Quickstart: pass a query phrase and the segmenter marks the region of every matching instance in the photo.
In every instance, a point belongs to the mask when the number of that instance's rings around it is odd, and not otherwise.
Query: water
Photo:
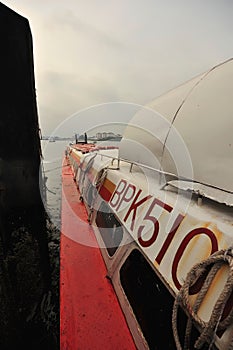
[[[43,166],[42,166],[44,173],[47,178],[46,185],[47,190],[46,195],[47,199],[43,198],[44,203],[46,203],[47,212],[52,221],[56,227],[60,228],[61,218],[61,179],[62,161],[64,156],[64,152],[70,141],[63,141],[49,142],[45,140],[42,140],[42,144],[43,162]],[[119,146],[119,141],[106,141],[102,142],[97,142],[97,144],[104,145]]]
[[[47,212],[53,223],[58,227],[60,227],[60,221],[61,215],[60,211],[61,205],[61,179],[62,161],[64,156],[64,152],[67,145],[68,145],[69,141],[63,141],[49,142],[42,139],[42,151],[43,157],[42,166],[44,174],[47,178],[46,185],[46,198],[43,198],[43,201],[46,207]]]

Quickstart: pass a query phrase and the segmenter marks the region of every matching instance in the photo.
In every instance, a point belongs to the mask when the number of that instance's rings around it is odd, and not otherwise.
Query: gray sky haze
[[[72,115],[93,105],[112,102],[125,102],[143,105],[171,89],[233,56],[233,2],[229,0],[123,0],[114,1],[108,0],[68,0],[42,0],[38,1],[26,0],[4,0],[3,3],[29,20],[33,38],[35,73],[39,120],[43,135],[51,134],[62,123]],[[113,117],[111,122],[117,122]]]

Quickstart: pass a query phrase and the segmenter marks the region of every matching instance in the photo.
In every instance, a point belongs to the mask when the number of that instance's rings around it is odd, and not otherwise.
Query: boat
[[[126,128],[118,147],[103,146],[86,142],[68,145],[64,153],[62,173],[61,236],[60,249],[60,349],[157,349],[162,350],[179,349],[210,349],[233,350],[233,158],[232,119],[233,58],[214,66],[209,70],[159,97],[136,113]]]

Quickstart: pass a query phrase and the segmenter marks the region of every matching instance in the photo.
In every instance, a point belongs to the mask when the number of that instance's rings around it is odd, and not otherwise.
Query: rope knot
[[[230,247],[229,248],[225,250],[224,257],[231,256],[229,257],[233,257],[233,247],[232,246]]]
[[[182,350],[177,327],[178,305],[186,309],[189,313],[184,342],[184,350],[189,348],[188,346],[190,339],[192,324],[196,324],[200,330],[200,334],[193,347],[200,350],[205,343],[209,345],[208,349],[211,349],[216,339],[217,330],[225,331],[233,322],[233,309],[229,310],[228,314],[223,317],[223,314],[227,304],[232,296],[233,284],[233,245],[227,249],[218,251],[214,253],[205,260],[193,266],[187,275],[184,283],[177,295],[176,298],[173,309],[172,322],[174,337],[176,343],[177,349]],[[228,277],[217,300],[213,306],[209,320],[205,322],[198,316],[198,312],[206,296],[208,297],[208,292],[214,282],[215,277],[218,272],[227,263],[229,267]],[[189,292],[190,288],[197,279],[201,277],[203,278],[203,283],[197,294],[194,303],[190,303],[190,297]],[[233,346],[228,349],[233,350]]]

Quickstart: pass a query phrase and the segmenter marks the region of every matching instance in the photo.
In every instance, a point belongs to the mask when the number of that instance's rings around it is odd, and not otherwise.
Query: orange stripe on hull
[[[100,190],[100,194],[104,200],[108,202],[110,199],[116,187],[117,186],[108,179],[105,179],[104,183],[101,188]]]

